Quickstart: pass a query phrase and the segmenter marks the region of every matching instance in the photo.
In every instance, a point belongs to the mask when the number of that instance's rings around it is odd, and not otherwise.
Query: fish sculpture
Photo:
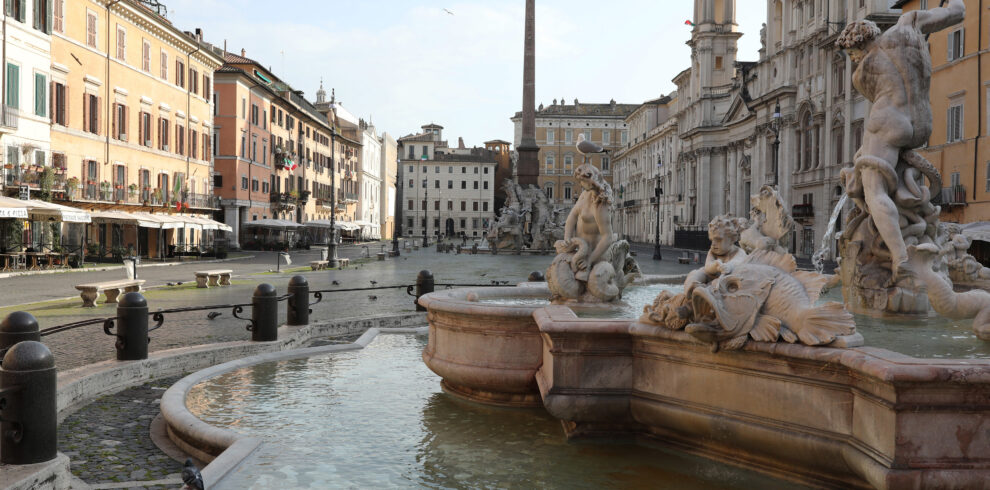
[[[708,284],[697,286],[687,294],[690,310],[684,313],[689,319],[685,331],[700,340],[712,344],[714,351],[740,349],[748,339],[764,342],[775,342],[781,338],[790,343],[800,342],[807,345],[823,345],[831,343],[838,336],[851,335],[856,331],[853,317],[839,302],[829,302],[819,306],[814,305],[829,277],[810,271],[797,271],[794,256],[770,250],[761,250],[753,253],[740,263],[720,265],[720,275]]]

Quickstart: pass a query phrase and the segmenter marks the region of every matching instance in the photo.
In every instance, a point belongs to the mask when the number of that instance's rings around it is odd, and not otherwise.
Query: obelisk
[[[517,169],[518,183],[524,187],[531,184],[538,186],[539,168],[538,154],[539,148],[535,139],[535,0],[526,0],[525,16],[523,92],[522,123],[522,132],[520,144],[516,148],[518,154]]]

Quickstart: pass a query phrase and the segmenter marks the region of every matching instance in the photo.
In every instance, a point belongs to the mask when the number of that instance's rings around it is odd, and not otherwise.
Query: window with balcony
[[[94,200],[98,199],[99,183],[99,165],[97,161],[93,160],[88,160],[84,162],[84,181],[83,192],[85,199]]]
[[[151,195],[151,188],[150,171],[146,169],[139,170],[139,178],[140,194],[142,202],[146,201],[150,201]]]
[[[122,165],[115,165],[114,167],[112,200],[117,201],[124,201],[126,198],[127,189],[126,166]]]

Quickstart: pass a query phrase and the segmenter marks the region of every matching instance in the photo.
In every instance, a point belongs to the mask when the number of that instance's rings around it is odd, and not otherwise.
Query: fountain
[[[937,170],[911,149],[927,140],[931,113],[927,106],[930,64],[923,34],[958,23],[963,17],[962,0],[950,0],[945,7],[907,13],[884,35],[869,21],[850,23],[837,41],[859,64],[853,80],[873,103],[869,121],[896,120],[904,124],[871,123],[853,166],[842,171],[847,196],[831,216],[830,235],[846,198],[856,204],[839,239],[839,277],[795,269],[795,260],[780,244],[792,221],[772,187],[752,197],[755,209],[751,221],[720,215],[708,226],[712,245],[703,267],[689,274],[682,292],[662,291],[637,320],[580,318],[574,312],[589,303],[619,299],[631,264],[623,262],[620,242],[594,241],[605,234],[611,216],[585,208],[573,210],[547,277],[554,305],[533,308],[532,319],[524,318],[531,353],[538,344],[542,354],[531,359],[540,402],[572,438],[633,435],[696,454],[816,486],[898,488],[941,487],[983,487],[990,477],[990,359],[917,359],[881,347],[894,345],[888,336],[874,346],[857,329],[857,323],[869,324],[873,332],[885,327],[864,313],[886,314],[880,321],[921,339],[925,323],[942,325],[942,319],[918,320],[931,307],[945,318],[972,318],[976,335],[989,338],[990,294],[982,290],[954,292],[948,270],[978,281],[985,272],[959,251],[966,242],[938,223],[939,208],[930,199],[940,182]],[[468,313],[458,325],[441,322],[445,292],[422,298],[430,313],[430,341],[446,338],[444,330],[467,328],[479,320]],[[484,349],[462,355],[482,357],[492,379],[501,365],[500,353]],[[571,243],[574,217],[580,226],[596,222],[590,243]],[[841,279],[843,302],[821,299],[823,287]],[[511,330],[508,319],[484,334],[494,339]],[[895,67],[904,64],[920,71],[903,79]],[[427,366],[442,348],[424,349]],[[595,188],[587,186],[578,205],[594,197]],[[887,100],[897,90],[911,90],[913,96]],[[956,335],[952,342],[979,342],[972,336]],[[914,101],[914,106],[897,106],[902,100]],[[492,305],[510,312],[515,307]]]
[[[563,237],[562,210],[553,206],[542,190],[531,184],[527,189],[511,179],[505,179],[503,186],[507,196],[507,200],[497,219],[492,221],[486,235],[490,250],[494,253],[505,251],[520,253],[525,249],[537,251],[548,250],[555,241]]]

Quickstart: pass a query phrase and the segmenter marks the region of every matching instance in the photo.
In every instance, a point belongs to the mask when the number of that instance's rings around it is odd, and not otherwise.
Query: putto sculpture
[[[688,274],[685,283],[685,288],[689,292],[698,285],[707,284],[720,275],[721,266],[741,263],[747,257],[747,253],[735,243],[740,239],[740,229],[745,225],[746,220],[742,218],[734,218],[728,215],[715,217],[709,224],[708,233],[711,245],[703,268],[695,270]]]
[[[932,120],[929,99],[931,64],[926,35],[963,21],[965,8],[962,0],[949,0],[945,7],[913,11],[903,14],[894,26],[882,33],[872,21],[854,21],[845,27],[836,42],[857,63],[852,83],[872,104],[866,120],[862,146],[856,153],[852,167],[843,169],[840,175],[847,195],[857,205],[847,218],[847,224],[840,240],[840,272],[846,304],[852,307],[903,313],[927,313],[929,305],[923,286],[928,274],[919,277],[908,256],[908,245],[936,244],[939,208],[932,201],[941,189],[941,179],[937,170],[914,149],[926,144],[931,133]]]
[[[589,163],[584,163],[575,170],[576,180],[583,190],[565,222],[563,239],[556,242],[554,246],[558,254],[545,274],[554,302],[579,301],[588,303],[613,301],[620,298],[623,290],[639,272],[638,265],[628,252],[630,244],[612,232],[613,197],[611,188],[598,169]],[[602,148],[585,141],[582,134],[578,140],[578,149],[584,153],[601,152]]]

